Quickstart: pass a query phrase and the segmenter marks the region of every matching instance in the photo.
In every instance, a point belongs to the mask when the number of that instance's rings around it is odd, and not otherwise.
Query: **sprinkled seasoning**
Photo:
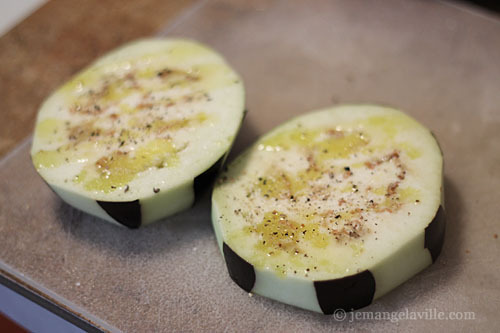
[[[68,142],[50,150],[42,150],[32,156],[36,169],[57,167],[64,163],[82,162],[85,179],[80,179],[79,184],[89,191],[113,192],[135,178],[138,173],[151,169],[175,166],[180,152],[186,144],[173,144],[172,135],[181,130],[196,127],[212,119],[203,111],[197,111],[200,107],[190,107],[189,112],[178,113],[188,104],[211,102],[212,98],[204,86],[205,79],[203,70],[185,70],[171,67],[153,68],[129,65],[124,71],[111,71],[97,75],[84,72],[65,85],[61,90],[72,96],[67,110],[76,120],[59,120],[55,118],[49,118],[37,125],[37,135],[65,138]],[[102,147],[107,153],[96,162],[91,162],[91,156]],[[156,151],[152,144],[154,140],[168,142],[169,148],[162,143]],[[178,93],[168,93],[172,89],[183,89]],[[114,161],[104,166],[101,161]],[[126,97],[134,97],[125,102]],[[122,156],[130,154],[127,159]],[[228,81],[222,84],[233,84]],[[142,155],[136,153],[143,151]]]
[[[245,228],[236,232],[232,237],[239,238],[246,234],[256,235],[253,251],[255,258],[260,254],[267,258],[293,263],[290,267],[274,266],[279,275],[293,274],[307,276],[313,271],[331,269],[327,261],[318,266],[315,254],[331,246],[354,257],[363,253],[365,240],[377,241],[378,215],[396,214],[410,203],[419,203],[419,191],[408,186],[405,182],[408,172],[404,160],[407,156],[404,151],[393,147],[381,149],[371,143],[369,132],[346,131],[335,128],[326,128],[314,130],[305,130],[297,124],[297,129],[279,133],[260,142],[256,150],[268,155],[272,162],[254,178],[254,182],[241,183],[245,197],[233,197],[234,202],[240,204],[242,200],[245,204],[233,212],[245,220]],[[366,175],[374,179],[384,179],[384,181],[366,182]],[[346,159],[354,159],[349,165],[338,165]],[[263,212],[260,206],[265,206],[277,209]],[[403,211],[404,215],[411,216],[410,211]],[[221,178],[225,183],[227,177],[225,173]],[[257,207],[253,212],[247,207]],[[381,174],[384,178],[373,178]],[[296,157],[288,157],[293,153]],[[233,181],[238,183],[238,177]]]

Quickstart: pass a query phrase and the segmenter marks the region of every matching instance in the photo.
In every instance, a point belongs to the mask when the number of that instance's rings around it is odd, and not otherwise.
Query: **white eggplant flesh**
[[[351,310],[364,307],[402,283],[435,261],[441,250],[444,235],[445,221],[443,197],[443,156],[435,138],[429,130],[410,117],[395,109],[371,105],[348,105],[329,108],[299,116],[274,129],[232,162],[217,180],[212,198],[212,222],[230,277],[244,290],[302,308],[330,315],[337,309]]]
[[[65,201],[76,208],[111,222],[133,228],[156,221],[190,207],[195,197],[194,186],[207,170],[212,170],[223,162],[238,131],[244,115],[244,90],[241,78],[217,52],[196,42],[182,39],[144,39],[130,43],[100,58],[54,92],[42,105],[38,114],[31,152],[33,164],[46,183]]]

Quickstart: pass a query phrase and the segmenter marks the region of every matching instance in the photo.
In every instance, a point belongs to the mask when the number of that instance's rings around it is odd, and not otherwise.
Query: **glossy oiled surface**
[[[343,330],[347,329],[389,331],[398,329],[416,331],[445,329],[494,331],[499,324],[500,288],[498,257],[500,253],[499,227],[500,177],[500,61],[500,21],[437,2],[405,1],[385,1],[381,4],[362,1],[271,2],[221,1],[194,2],[158,33],[196,38],[220,51],[243,77],[247,91],[248,115],[234,149],[239,152],[261,134],[294,115],[340,102],[375,102],[400,108],[433,130],[441,144],[445,159],[445,185],[448,222],[443,252],[435,264],[365,309],[369,311],[475,311],[474,321],[426,320],[403,320],[397,323],[386,320],[360,320],[337,322],[333,318],[300,310],[256,296],[250,297],[233,283],[228,276],[210,225],[208,194],[190,211],[140,230],[122,229],[76,211],[61,202],[36,174],[29,160],[29,141],[0,161],[0,266],[5,273],[6,267],[21,280],[29,278],[34,289],[44,289],[81,313],[125,331],[181,330],[186,331],[276,331]],[[8,109],[33,108],[33,96],[45,96],[51,90],[46,87],[28,89],[20,83],[17,90],[10,86],[6,97],[18,96]],[[48,70],[34,67],[24,75],[43,76],[54,85]],[[2,111],[12,123],[29,117],[19,112]],[[49,22],[31,28],[29,36],[35,40]],[[47,61],[56,72],[57,63],[72,60],[55,57]],[[23,120],[17,131],[29,133],[29,121]],[[68,37],[58,42],[70,48],[74,39]],[[78,35],[76,25],[71,33],[80,41],[91,37]],[[101,30],[100,35],[108,36],[114,32]]]

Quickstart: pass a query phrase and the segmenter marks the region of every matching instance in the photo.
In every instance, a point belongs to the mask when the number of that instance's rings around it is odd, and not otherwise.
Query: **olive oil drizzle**
[[[217,64],[200,65],[189,71],[179,68],[161,66],[155,70],[152,66],[142,69],[136,69],[132,64],[131,68],[122,73],[116,72],[102,74],[96,69],[81,74],[61,88],[67,97],[68,112],[73,115],[67,120],[55,118],[47,118],[40,121],[37,125],[35,134],[40,141],[54,149],[43,149],[33,154],[33,161],[36,169],[55,168],[71,162],[83,165],[72,181],[83,186],[87,190],[109,193],[121,188],[129,188],[128,184],[140,173],[151,169],[175,166],[179,160],[178,153],[189,144],[176,142],[173,138],[176,131],[199,126],[208,121],[213,121],[214,116],[202,111],[190,111],[178,116],[178,107],[187,107],[191,110],[200,109],[193,106],[197,103],[207,103],[213,100],[206,88],[214,84],[222,85],[231,84],[224,79],[224,73],[217,74],[223,67]],[[131,95],[138,101],[135,105],[123,101]],[[93,154],[102,149],[107,152],[96,159]]]
[[[286,155],[287,150],[297,152],[307,163],[307,167],[293,172],[274,164],[260,172],[253,183],[247,185],[246,199],[252,201],[257,195],[265,199],[267,206],[282,207],[278,209],[262,211],[259,205],[254,212],[243,209],[235,210],[247,220],[246,227],[228,235],[229,239],[241,239],[246,234],[255,234],[255,243],[253,247],[252,263],[259,267],[270,268],[280,275],[299,274],[306,276],[319,267],[323,270],[338,273],[341,266],[316,255],[329,246],[343,247],[353,258],[363,253],[365,237],[376,232],[368,222],[367,217],[376,214],[394,214],[407,204],[418,204],[421,199],[419,190],[404,184],[408,169],[402,160],[418,158],[421,153],[410,143],[377,145],[362,128],[325,128],[306,130],[299,125],[295,129],[282,131],[260,141],[256,147],[259,152]],[[390,165],[394,171],[394,177],[384,185],[375,188],[353,182],[353,175],[362,170],[373,173]],[[380,118],[366,120],[365,125],[383,127],[387,142],[394,138],[396,130],[392,124]],[[367,156],[364,161],[351,165],[338,165],[338,161],[347,160],[355,155]],[[234,181],[229,177],[222,177],[224,183]],[[270,262],[281,263],[270,267]],[[336,208],[331,210],[332,202]]]

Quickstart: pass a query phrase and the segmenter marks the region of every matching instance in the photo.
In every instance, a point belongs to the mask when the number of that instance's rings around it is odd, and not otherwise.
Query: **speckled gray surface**
[[[294,115],[338,102],[376,102],[401,108],[433,130],[440,142],[445,155],[445,185],[448,222],[444,249],[438,262],[362,311],[416,312],[421,311],[474,311],[476,320],[464,321],[436,320],[352,320],[337,321],[333,318],[301,310],[256,296],[250,297],[229,279],[210,225],[208,192],[192,210],[139,230],[127,230],[85,215],[62,203],[39,178],[30,163],[28,142],[0,163],[0,264],[10,266],[20,279],[26,277],[96,317],[123,331],[331,331],[336,330],[419,331],[430,330],[495,331],[500,323],[498,312],[500,305],[500,242],[493,234],[499,234],[500,170],[500,61],[500,22],[437,2],[394,1],[379,3],[360,1],[317,1],[313,7],[298,1],[258,1],[248,5],[226,1],[209,1],[186,13],[163,32],[169,35],[194,37],[218,49],[242,75],[246,83],[249,113],[235,147],[237,153],[259,135]]]

